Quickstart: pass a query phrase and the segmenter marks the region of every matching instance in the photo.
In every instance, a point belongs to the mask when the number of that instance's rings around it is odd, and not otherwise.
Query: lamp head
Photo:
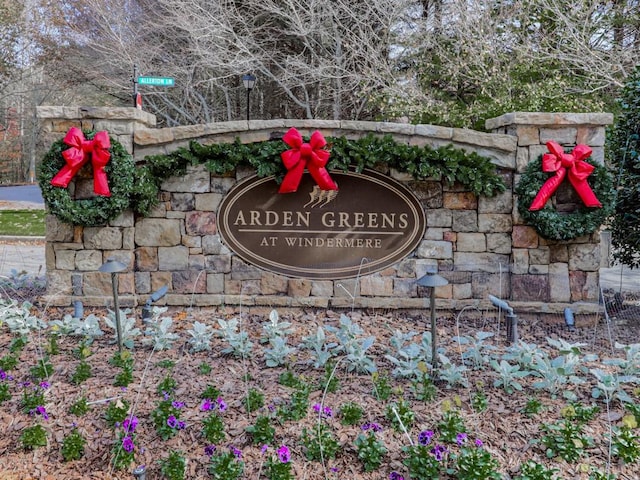
[[[428,272],[416,281],[416,285],[424,287],[437,287],[447,285],[450,283],[446,279],[433,272]]]
[[[254,75],[250,74],[246,74],[242,76],[242,81],[244,86],[246,90],[251,90],[255,87],[256,78]]]
[[[105,273],[114,273],[121,272],[127,269],[127,265],[119,261],[113,257],[111,257],[101,266],[99,267],[98,271]]]

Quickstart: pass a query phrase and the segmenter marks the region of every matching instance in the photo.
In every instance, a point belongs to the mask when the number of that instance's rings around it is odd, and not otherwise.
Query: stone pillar
[[[551,302],[597,301],[600,259],[599,233],[574,239],[569,242],[551,241],[539,236],[532,227],[524,224],[517,211],[517,202],[514,197],[511,266],[511,300]],[[593,150],[592,159],[604,164],[605,127],[613,122],[613,115],[608,113],[537,113],[515,112],[486,120],[486,129],[492,132],[517,136],[517,149],[515,186],[528,163],[547,152],[546,143],[552,139],[567,149],[579,144],[589,145]]]
[[[85,305],[105,305],[105,299],[112,298],[110,276],[96,271],[110,257],[114,257],[130,267],[120,275],[120,289],[122,306],[135,305],[134,268],[134,219],[131,211],[126,211],[104,227],[94,228],[66,225],[52,215],[47,216],[46,253],[47,291],[52,305],[69,305],[74,299],[81,299]],[[137,129],[155,127],[156,116],[135,108],[76,107],[42,106],[36,108],[41,130],[41,147],[46,151],[53,142],[62,139],[70,127],[78,127],[84,130],[105,130],[130,153],[135,154],[133,136]]]

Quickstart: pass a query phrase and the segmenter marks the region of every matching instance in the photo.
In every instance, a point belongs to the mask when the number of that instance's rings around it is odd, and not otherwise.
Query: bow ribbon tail
[[[281,156],[285,165],[288,170],[279,188],[279,193],[289,193],[296,192],[302,177],[305,165],[301,160],[300,151],[289,150],[281,153]]]
[[[536,211],[542,209],[561,183],[566,175],[566,168],[561,168],[555,171],[555,175],[549,178],[542,186],[536,195],[529,208],[529,211]]]
[[[581,179],[571,175],[569,175],[569,180],[571,184],[575,190],[578,194],[585,206],[593,208],[596,207],[602,207],[601,203],[598,199],[586,180],[586,178]]]
[[[337,184],[333,181],[325,167],[329,157],[329,152],[322,150],[313,153],[311,161],[307,165],[309,172],[321,190],[338,190]]]
[[[98,195],[109,197],[111,196],[106,175],[105,168],[111,157],[109,150],[110,146],[110,142],[108,134],[106,131],[97,132],[93,139],[91,158],[93,170],[94,182],[94,192]]]

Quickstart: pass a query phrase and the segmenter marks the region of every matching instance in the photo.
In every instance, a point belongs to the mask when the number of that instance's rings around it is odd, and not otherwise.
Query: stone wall
[[[513,305],[538,311],[561,311],[567,304],[586,309],[598,299],[599,235],[552,243],[540,237],[519,218],[512,189],[528,162],[546,151],[545,143],[552,139],[567,147],[584,142],[592,147],[595,160],[604,162],[604,127],[614,119],[608,114],[512,113],[486,121],[489,133],[427,125],[346,121],[296,120],[242,121],[156,129],[154,116],[133,108],[94,108],[40,107],[38,112],[48,143],[63,137],[70,126],[109,131],[141,162],[147,154],[169,153],[195,139],[203,144],[239,140],[246,144],[280,137],[289,127],[296,127],[305,136],[318,129],[326,136],[360,137],[369,133],[390,134],[398,141],[416,145],[439,146],[449,144],[490,158],[507,184],[507,191],[493,198],[478,197],[457,185],[449,186],[438,181],[416,182],[401,173],[390,171],[390,175],[411,187],[425,208],[428,226],[422,243],[409,257],[384,271],[354,279],[322,281],[287,278],[246,264],[224,245],[216,229],[216,211],[223,197],[238,179],[254,172],[237,171],[235,176],[213,177],[202,167],[193,167],[185,177],[167,179],[162,186],[161,203],[148,218],[136,218],[128,211],[105,227],[93,228],[65,225],[48,215],[46,252],[49,300],[54,304],[68,305],[78,297],[86,304],[105,305],[111,296],[110,276],[96,271],[108,257],[116,257],[129,267],[119,275],[122,305],[144,304],[150,293],[167,284],[170,293],[161,301],[171,305],[238,305],[397,308],[421,308],[428,305],[428,294],[416,286],[416,280],[434,267],[450,284],[436,289],[439,307],[450,308],[483,304],[489,294],[510,300]]]

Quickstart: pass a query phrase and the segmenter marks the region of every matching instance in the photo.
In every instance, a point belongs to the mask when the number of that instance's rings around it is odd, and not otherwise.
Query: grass
[[[0,235],[31,236],[45,236],[45,210],[0,210]]]

